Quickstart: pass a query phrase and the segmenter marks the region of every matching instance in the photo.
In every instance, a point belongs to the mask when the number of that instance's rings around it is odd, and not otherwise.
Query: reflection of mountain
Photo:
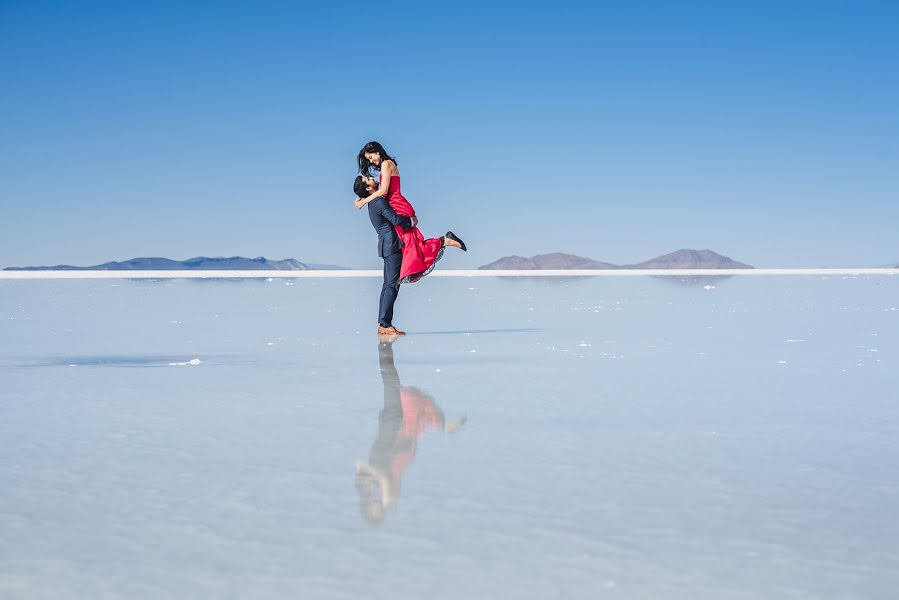
[[[660,280],[683,287],[703,287],[709,285],[713,286],[718,284],[733,277],[732,275],[718,275],[682,276],[672,276],[658,275],[651,278]]]
[[[360,511],[364,519],[372,525],[380,525],[389,510],[395,507],[399,499],[403,474],[415,458],[419,438],[429,429],[453,433],[463,425],[465,420],[447,421],[432,397],[418,388],[401,385],[399,375],[395,367],[392,346],[395,338],[388,338],[379,344],[379,365],[383,384],[384,404],[379,416],[378,436],[372,446],[368,462],[357,461],[356,468],[355,485],[359,495]]]
[[[710,250],[697,250],[684,249],[640,263],[620,266],[579,256],[560,253],[540,255],[529,258],[517,256],[508,256],[478,268],[482,270],[518,270],[575,269],[750,269],[754,267],[733,260]]]

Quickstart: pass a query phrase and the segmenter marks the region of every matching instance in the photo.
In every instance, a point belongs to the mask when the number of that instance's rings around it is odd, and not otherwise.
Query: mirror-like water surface
[[[687,284],[652,278],[548,280],[433,278],[402,289],[395,322],[410,335],[391,344],[375,336],[378,279],[271,281],[0,281],[0,598],[774,598],[893,598],[899,580],[899,277],[735,277]]]

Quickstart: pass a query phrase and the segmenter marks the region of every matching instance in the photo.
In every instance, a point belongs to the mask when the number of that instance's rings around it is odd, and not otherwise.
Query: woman
[[[377,197],[384,197],[399,216],[416,217],[414,208],[401,193],[400,176],[395,159],[387,153],[380,143],[373,141],[364,146],[357,157],[359,169],[368,195],[363,198],[361,186],[355,187],[358,197],[354,203],[359,210]],[[396,226],[396,232],[402,244],[403,255],[400,276],[400,283],[414,283],[429,273],[441,257],[446,246],[458,248],[467,252],[466,244],[450,231],[440,238],[425,239],[418,228],[407,229]],[[372,168],[380,170],[380,184],[376,185],[371,173]]]

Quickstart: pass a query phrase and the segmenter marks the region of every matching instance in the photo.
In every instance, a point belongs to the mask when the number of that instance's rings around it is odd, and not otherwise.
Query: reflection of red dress
[[[429,396],[419,389],[412,387],[405,387],[400,389],[400,398],[402,406],[402,426],[397,433],[394,442],[396,451],[390,465],[390,474],[396,490],[401,489],[402,474],[415,457],[418,440],[427,429],[439,430],[444,428],[444,419],[442,414]]]
[[[406,229],[399,226],[394,226],[402,245],[402,262],[400,274],[400,283],[414,283],[429,273],[443,254],[443,242],[441,238],[424,239],[423,235],[418,228]],[[387,201],[396,213],[401,216],[410,217],[415,215],[414,208],[401,193],[400,176],[394,175],[390,179],[386,196]]]

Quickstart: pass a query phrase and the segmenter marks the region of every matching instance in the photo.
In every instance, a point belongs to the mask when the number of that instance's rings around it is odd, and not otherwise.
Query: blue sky
[[[563,251],[612,262],[636,262],[683,247],[710,248],[755,266],[879,266],[899,259],[899,9],[886,2],[779,2],[405,3],[176,3],[0,2],[0,266],[31,264],[89,264],[138,256],[259,255],[378,269],[375,238],[366,216],[352,207],[355,154],[366,141],[377,138],[398,158],[406,195],[416,207],[426,236],[454,229],[472,249],[448,258],[444,268],[472,268],[505,255]]]

